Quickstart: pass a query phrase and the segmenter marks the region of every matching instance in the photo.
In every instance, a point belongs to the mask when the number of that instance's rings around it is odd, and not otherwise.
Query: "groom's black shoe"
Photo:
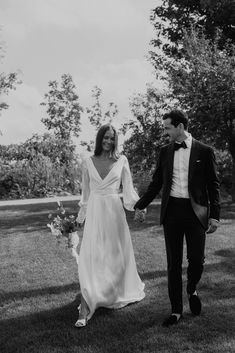
[[[189,296],[189,306],[191,311],[193,315],[200,315],[202,306],[201,303],[200,299],[197,294],[198,293],[194,293],[190,295]]]
[[[182,315],[179,316],[179,318],[175,315],[173,314],[172,316],[172,314],[164,320],[162,324],[163,327],[168,327],[178,323],[180,320],[181,318],[182,320]]]

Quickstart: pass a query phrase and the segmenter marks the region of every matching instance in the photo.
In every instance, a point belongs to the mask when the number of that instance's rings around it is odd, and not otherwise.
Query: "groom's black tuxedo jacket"
[[[219,220],[220,206],[219,183],[216,171],[216,163],[214,153],[212,148],[194,139],[193,138],[189,162],[188,183],[188,187],[189,195],[192,207],[196,215],[205,229],[208,227],[208,218],[213,218]],[[162,224],[165,218],[167,205],[169,200],[172,182],[174,154],[174,144],[172,143],[161,148],[155,171],[151,182],[146,192],[135,205],[135,208],[143,209],[154,199],[162,188],[162,200],[160,222]]]

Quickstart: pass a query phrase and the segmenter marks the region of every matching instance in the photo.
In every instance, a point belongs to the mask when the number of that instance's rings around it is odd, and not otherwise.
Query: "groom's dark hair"
[[[184,112],[180,110],[176,109],[168,113],[165,113],[163,116],[163,120],[170,119],[171,119],[171,124],[175,126],[176,128],[181,122],[184,126],[184,129],[187,130],[188,126],[188,115]]]

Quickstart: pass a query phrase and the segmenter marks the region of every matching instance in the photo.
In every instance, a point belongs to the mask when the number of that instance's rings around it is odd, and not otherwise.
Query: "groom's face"
[[[172,124],[171,119],[172,118],[168,118],[163,121],[165,134],[169,139],[172,142],[176,141],[179,136],[181,132],[181,130],[179,126],[176,127]]]

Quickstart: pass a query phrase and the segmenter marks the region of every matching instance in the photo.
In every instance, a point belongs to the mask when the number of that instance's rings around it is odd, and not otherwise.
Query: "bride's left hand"
[[[135,212],[134,220],[136,221],[143,222],[145,221],[146,213],[146,209],[140,210],[141,209],[136,209]]]

